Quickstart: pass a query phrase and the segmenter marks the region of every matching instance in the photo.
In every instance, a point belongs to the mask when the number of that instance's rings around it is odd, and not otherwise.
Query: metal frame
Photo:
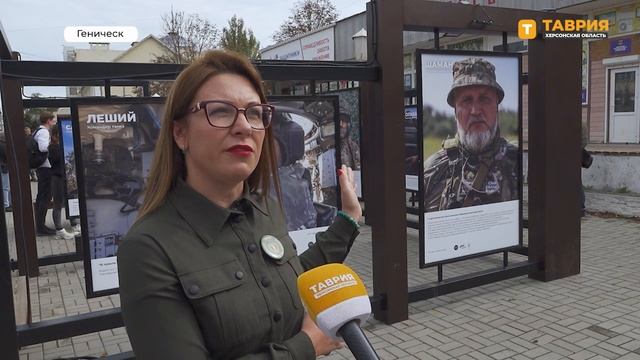
[[[0,337],[3,339],[0,346],[0,353],[6,356],[10,359],[19,359],[19,351],[18,336],[16,330],[16,320],[14,310],[13,287],[12,282],[9,246],[6,228],[5,226],[0,232],[0,285],[2,288],[0,291]],[[0,211],[0,222],[6,224],[5,211]],[[1,200],[4,194],[0,194]],[[2,179],[0,179],[1,186]]]
[[[114,294],[118,293],[118,289],[114,288],[97,291],[94,290],[93,283],[93,271],[90,245],[89,230],[89,225],[87,209],[87,193],[85,177],[86,173],[85,168],[86,161],[83,158],[83,149],[82,134],[80,128],[79,107],[85,106],[108,105],[157,104],[164,104],[165,98],[158,97],[125,97],[123,98],[76,98],[70,99],[70,106],[73,131],[74,149],[75,158],[77,166],[77,181],[81,228],[83,229],[81,236],[81,246],[85,276],[86,294],[87,298],[92,298]]]
[[[337,94],[321,93],[323,94],[305,95],[272,95],[267,97],[267,99],[270,103],[273,101],[281,102],[294,101],[308,102],[317,101],[324,101],[329,102],[333,105],[334,111],[334,116],[333,120],[334,126],[334,141],[335,159],[334,157],[335,164],[340,164],[341,160],[340,153],[341,141],[339,137],[339,98]],[[341,193],[337,176],[336,178],[336,206],[339,210],[341,207]],[[276,113],[277,111],[277,104],[276,106]]]
[[[321,94],[324,95],[335,95],[340,96],[339,94],[343,92],[356,91],[358,92],[358,112],[361,114],[362,102],[361,95],[359,88],[354,87],[352,88],[348,88],[329,91]],[[361,179],[364,178],[364,173],[362,165],[362,153],[364,150],[361,145],[362,141],[362,129],[364,124],[361,115],[358,120],[358,136],[360,148],[359,147],[361,162],[359,171],[361,175]],[[364,186],[361,180],[361,186],[360,190],[362,196],[359,197],[358,200],[364,202]],[[340,113],[338,112],[338,118]],[[337,143],[340,143],[339,139]],[[364,209],[363,211],[363,217],[364,215]]]
[[[82,251],[82,244],[80,236],[75,236],[75,245],[76,251],[74,252],[52,255],[45,256],[37,258],[37,267],[46,266],[66,263],[83,260]],[[11,270],[15,270],[19,268],[18,265],[18,261],[14,260],[10,261]]]
[[[67,119],[65,114],[65,116],[61,118],[61,115],[58,115],[58,125],[60,144],[61,151],[63,159],[63,163],[65,164],[64,180],[64,184],[65,214],[67,219],[78,218],[79,215],[73,216],[70,215],[69,198],[69,192],[67,174],[66,169],[65,143],[64,138],[65,133],[63,123],[68,121],[70,126],[73,126],[73,120],[70,115]],[[73,146],[73,141],[72,144],[66,144]],[[71,133],[73,137],[73,130]],[[77,168],[77,163],[75,167]]]
[[[67,63],[5,60],[3,56],[0,62],[1,80],[12,83],[16,89],[21,85],[58,86],[78,85],[117,86],[140,85],[140,81],[153,80],[173,80],[182,69],[182,65],[96,63]],[[0,332],[5,340],[0,348],[0,352],[17,359],[19,347],[90,333],[123,326],[120,308],[58,319],[46,320],[16,327],[13,311],[3,311],[8,319],[0,318]],[[348,62],[322,63],[295,62],[279,63],[262,61],[255,64],[261,72],[265,80],[308,79],[373,81],[377,78],[378,68],[372,64]],[[30,269],[21,270],[31,276],[38,276],[38,266],[42,266],[82,260],[81,253],[83,246],[77,246],[76,253],[49,256],[38,259],[35,250],[35,232],[30,236],[16,236],[23,239],[32,238],[25,243],[34,245],[33,250],[18,244],[18,250],[27,248],[23,255],[19,253],[18,261],[9,261],[7,240],[1,243],[7,246],[6,258],[0,248],[0,264],[7,265],[7,271],[2,271],[2,276],[7,278],[9,286],[3,281],[7,299],[0,298],[0,309],[13,309],[10,269],[20,268],[21,263],[29,263]],[[24,99],[16,95],[12,102],[6,101],[7,106],[10,102],[20,108],[12,110],[17,114],[22,113],[22,107],[72,107],[72,99]],[[109,359],[134,359],[132,352],[110,356]],[[27,174],[28,170],[22,161],[15,163],[18,173]],[[27,153],[20,150],[20,141],[10,146],[18,153]],[[95,97],[96,101],[103,101],[111,95],[106,91],[107,97]],[[14,210],[16,225],[22,217],[17,216],[17,210]],[[7,119],[18,119],[7,111]],[[47,74],[57,74],[48,78]],[[6,232],[2,232],[6,239]],[[30,210],[29,217],[33,216]]]
[[[517,78],[518,106],[517,112],[518,130],[518,161],[517,165],[518,177],[518,244],[467,255],[451,258],[445,260],[429,262],[425,262],[426,241],[426,235],[423,230],[425,225],[424,198],[424,183],[419,175],[419,212],[420,226],[419,230],[420,246],[420,268],[426,268],[451,263],[502,252],[506,253],[516,249],[522,248],[523,244],[522,218],[523,198],[522,151],[523,143],[522,109],[522,57],[520,53],[495,52],[481,51],[465,51],[430,49],[416,49],[415,56],[417,82],[418,112],[418,131],[420,138],[419,144],[423,144],[424,125],[423,122],[423,99],[422,85],[423,81],[422,64],[422,55],[448,55],[471,56],[481,57],[490,60],[493,58],[502,58],[513,59],[517,61],[517,65],[516,74]],[[424,174],[424,163],[425,159],[424,146],[420,146],[419,150],[420,160],[420,174]],[[503,47],[506,47],[507,34],[503,32]]]
[[[411,287],[409,290],[409,302],[414,302],[424,300],[451,293],[504,280],[529,274],[530,272],[539,268],[540,263],[531,261],[523,261],[518,263],[497,268],[474,273],[470,275],[463,275],[439,282],[433,285],[430,284]],[[438,277],[442,277],[440,273]]]
[[[367,5],[369,58],[374,60],[384,69],[378,82],[363,86],[363,113],[369,124],[365,127],[364,140],[386,150],[365,157],[365,166],[369,169],[367,183],[368,187],[377,189],[377,197],[368,199],[367,208],[372,227],[374,296],[385,296],[384,307],[376,308],[376,317],[390,323],[407,319],[408,288],[406,278],[407,249],[404,212],[384,210],[405,208],[401,179],[403,172],[397,159],[402,157],[390,146],[402,143],[402,130],[388,119],[401,118],[403,109],[402,59],[397,55],[402,53],[402,30],[431,31],[435,33],[435,49],[439,48],[439,34],[444,31],[481,32],[503,34],[517,32],[517,20],[523,18],[536,20],[574,18],[575,15],[415,0],[390,1],[379,0]],[[579,211],[578,206],[580,100],[579,87],[580,41],[539,38],[529,42],[529,75],[522,79],[529,84],[529,118],[537,121],[529,123],[530,133],[530,179],[529,192],[538,194],[530,199],[528,224],[529,228],[529,261],[535,264],[528,267],[530,276],[544,280],[551,280],[579,273]],[[558,89],[551,90],[551,84],[562,83],[563,96],[554,98]],[[429,297],[423,294],[412,295],[412,300]],[[513,271],[505,271],[505,275],[519,276]],[[473,286],[474,282],[469,280],[465,286]],[[483,279],[485,275],[470,275]],[[376,34],[375,28],[385,30]],[[514,249],[524,254],[524,249]],[[543,64],[555,64],[551,68]],[[441,267],[438,276],[442,279]]]

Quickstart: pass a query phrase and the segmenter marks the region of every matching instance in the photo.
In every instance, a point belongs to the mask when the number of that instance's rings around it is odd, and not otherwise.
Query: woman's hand
[[[332,351],[341,348],[345,345],[342,342],[335,340],[328,336],[324,334],[320,328],[319,329],[307,313],[305,313],[301,330],[306,333],[311,340],[315,350],[316,356],[327,355]]]
[[[362,215],[362,210],[356,194],[356,186],[352,168],[342,165],[338,172],[341,191],[341,195],[342,211],[352,217],[357,223]]]

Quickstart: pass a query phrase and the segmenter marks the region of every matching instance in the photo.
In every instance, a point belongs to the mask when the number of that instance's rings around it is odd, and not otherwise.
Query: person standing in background
[[[45,226],[45,219],[48,208],[48,204],[51,199],[51,165],[49,159],[47,159],[37,168],[38,186],[38,191],[35,204],[35,212],[36,231],[38,236],[46,236],[56,234],[55,230]],[[50,144],[51,137],[50,132],[51,127],[55,125],[57,120],[53,114],[49,112],[43,112],[40,116],[40,125],[33,135],[34,140],[38,143],[38,147],[41,152],[48,152],[48,148]]]
[[[339,115],[340,122],[341,162],[354,170],[360,170],[360,153],[359,144],[351,138],[352,124],[350,115],[345,111],[341,111]]]
[[[53,198],[53,202],[54,206],[52,214],[53,223],[54,223],[57,236],[66,240],[74,239],[74,235],[68,232],[63,228],[61,220],[61,212],[65,196],[65,188],[64,167],[63,154],[60,146],[59,131],[56,124],[51,130],[51,142],[49,146],[49,150],[48,159],[51,165],[51,190]]]
[[[36,182],[37,180],[36,170],[34,169],[29,169],[29,174],[31,183],[32,182]],[[32,131],[30,127],[29,126],[25,126],[24,128],[25,136],[25,141],[27,141],[31,135],[32,133]]]

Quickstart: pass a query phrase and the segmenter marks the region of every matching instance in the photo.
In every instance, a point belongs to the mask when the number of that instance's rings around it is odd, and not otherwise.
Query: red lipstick
[[[227,149],[226,151],[238,156],[245,157],[249,156],[254,152],[252,147],[247,145],[236,145]]]

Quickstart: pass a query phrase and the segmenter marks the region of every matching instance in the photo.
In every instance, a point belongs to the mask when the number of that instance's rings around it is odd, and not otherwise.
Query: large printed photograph
[[[76,172],[76,166],[74,145],[73,136],[73,123],[70,115],[64,115],[58,114],[58,127],[60,132],[60,136],[64,159],[64,169],[66,198],[66,213],[68,218],[77,218],[80,214],[78,196],[78,188]]]
[[[340,157],[337,144],[339,140],[337,115],[339,110],[337,97],[333,96],[300,98],[288,97],[273,97],[268,102],[276,108],[271,127],[275,138],[278,163],[278,176],[281,184],[283,208],[285,212],[289,234],[297,246],[297,252],[303,252],[315,239],[315,234],[326,229],[334,221],[339,205],[339,192],[337,178],[337,164]]]
[[[360,147],[361,129],[360,112],[360,95],[359,88],[354,88],[350,89],[345,89],[326,93],[329,94],[334,94],[338,96],[339,104],[339,134],[340,156],[342,164],[352,168],[356,185],[356,193],[358,198],[362,199],[362,184],[361,180],[362,176],[361,152]]]
[[[418,51],[419,77],[419,109],[422,122],[422,168],[421,175],[423,253],[421,267],[492,252],[519,245],[521,241],[520,229],[521,187],[521,106],[520,59],[519,55],[475,52],[435,51]]]
[[[81,165],[78,179],[85,260],[88,297],[104,295],[106,291],[114,290],[118,288],[116,253],[121,240],[135,221],[143,199],[143,190],[153,157],[154,148],[159,132],[164,107],[163,99],[76,100],[71,109],[75,119],[75,152]]]

